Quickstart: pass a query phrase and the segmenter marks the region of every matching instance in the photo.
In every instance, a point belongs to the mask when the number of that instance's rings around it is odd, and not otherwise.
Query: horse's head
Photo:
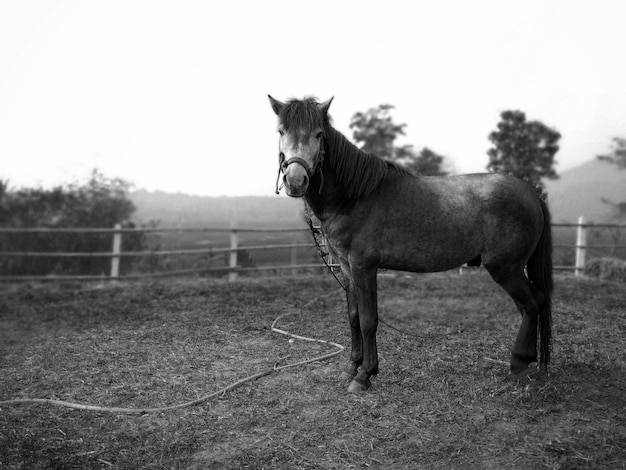
[[[282,103],[268,95],[272,108],[278,117],[278,131],[280,135],[279,146],[279,179],[281,171],[284,175],[283,181],[287,194],[293,197],[300,197],[304,196],[309,186],[310,178],[320,169],[324,155],[323,137],[329,123],[328,110],[333,98],[323,103],[318,103],[314,98],[306,98],[302,100],[291,100],[286,103]],[[277,194],[279,189],[277,181]]]

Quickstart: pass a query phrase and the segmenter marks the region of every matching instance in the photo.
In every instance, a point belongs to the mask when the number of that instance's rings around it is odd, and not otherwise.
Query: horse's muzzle
[[[299,182],[296,178],[290,179],[287,175],[283,176],[283,180],[285,189],[288,196],[293,197],[302,197],[306,192],[308,188],[309,184],[309,180],[308,175],[305,174]]]

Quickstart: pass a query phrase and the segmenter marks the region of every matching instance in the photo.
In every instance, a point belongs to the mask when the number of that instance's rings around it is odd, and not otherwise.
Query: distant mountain
[[[194,227],[229,228],[233,222],[240,228],[281,228],[306,227],[303,216],[303,201],[295,199],[277,196],[271,197],[209,197],[195,196],[179,193],[168,193],[160,191],[139,190],[130,194],[130,198],[134,203],[137,209],[133,218],[138,223],[143,224],[153,221],[158,221],[160,227]]]
[[[280,228],[305,227],[303,216],[303,201],[282,196],[256,197],[210,197],[192,196],[187,194],[140,190],[129,194],[137,209],[134,219],[140,223],[147,223],[152,220],[159,221],[159,227],[195,227],[228,228],[234,222],[241,228]],[[611,222],[614,214],[612,207],[602,201],[602,197],[615,202],[626,201],[626,170],[619,170],[616,165],[594,159],[581,165],[563,172],[560,178],[546,183],[549,196],[549,202],[554,222],[575,222],[581,214],[590,222]]]
[[[554,222],[576,222],[579,216],[584,216],[586,221],[598,223],[607,222],[613,222],[614,210],[610,205],[601,201],[604,198],[616,203],[626,201],[626,169],[619,169],[616,165],[595,159],[578,166],[562,172],[559,179],[546,182],[550,206]]]

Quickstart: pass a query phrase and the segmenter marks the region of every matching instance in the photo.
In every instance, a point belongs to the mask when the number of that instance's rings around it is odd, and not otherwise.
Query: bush
[[[116,223],[125,228],[134,228],[135,224],[129,219],[136,208],[127,196],[130,184],[118,178],[111,179],[94,170],[89,181],[82,185],[61,186],[49,190],[40,188],[10,191],[7,184],[0,180],[0,226],[15,228],[112,228]],[[112,248],[112,233],[20,233],[2,232],[0,236],[0,252],[110,252]],[[54,257],[0,256],[0,275],[44,275],[53,274],[76,275],[100,275],[110,272],[111,259],[104,257]],[[123,238],[123,251],[141,251],[146,243],[144,232],[128,233]],[[134,260],[124,259],[121,272],[128,272]]]
[[[593,259],[586,263],[585,270],[586,275],[612,281],[625,282],[626,284],[626,261],[616,258],[600,258],[596,259]]]

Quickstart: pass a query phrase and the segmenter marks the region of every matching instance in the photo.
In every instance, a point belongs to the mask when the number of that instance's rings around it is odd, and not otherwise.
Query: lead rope
[[[280,179],[281,173],[281,167],[279,166],[277,178],[276,183],[276,189],[275,191],[277,195],[280,194],[280,190],[284,187],[284,183],[280,184]],[[279,183],[280,185],[279,187]]]
[[[276,184],[276,189],[275,191],[277,195],[280,194],[280,190],[284,187],[284,183],[280,185],[280,178],[285,157],[283,152],[279,151],[279,164],[277,177]]]
[[[322,244],[319,242],[318,237],[322,237],[323,240],[323,235],[320,228],[314,225],[313,218],[311,215],[312,211],[305,203],[305,219],[310,228],[313,239],[317,249],[318,254],[322,260],[337,282],[341,287],[345,291],[347,291],[346,287],[338,277],[330,263],[328,262],[327,258],[330,258],[330,253],[324,250]]]

